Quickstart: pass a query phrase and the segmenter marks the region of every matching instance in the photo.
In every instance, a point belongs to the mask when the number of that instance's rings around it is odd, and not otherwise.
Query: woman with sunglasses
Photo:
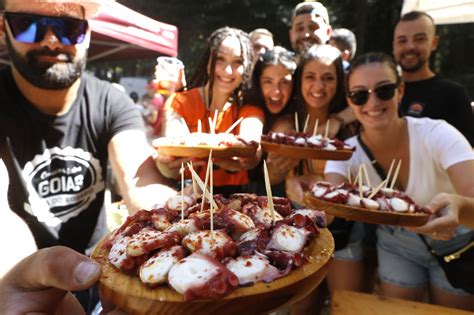
[[[357,149],[349,161],[331,161],[325,166],[326,178],[335,183],[345,182],[348,167],[354,177],[361,163],[366,165],[371,183],[376,186],[385,178],[393,159],[402,161],[395,187],[399,190],[404,191],[420,205],[425,205],[439,192],[455,193],[466,196],[474,197],[474,154],[467,140],[453,127],[441,120],[419,119],[408,117],[398,117],[398,105],[403,95],[404,87],[392,57],[382,53],[369,53],[354,59],[347,77],[347,101],[363,128],[359,135],[348,140]],[[428,246],[441,254],[451,253],[469,244],[473,237],[474,230],[461,226],[456,229],[452,238],[447,241],[437,240],[427,237],[423,240],[421,236],[400,227],[379,225],[377,231],[377,250],[381,283],[381,293],[386,296],[421,301],[425,296],[427,288],[431,303],[474,311],[473,296],[461,289],[455,288],[449,283],[443,271],[429,250]]]
[[[265,122],[262,133],[266,134],[271,131],[276,132],[286,132],[294,129],[294,123],[293,116],[295,109],[291,106],[291,102],[293,91],[293,75],[296,69],[296,62],[294,53],[280,46],[276,46],[272,49],[259,55],[255,65],[252,77],[252,88],[249,97],[249,103],[255,104],[262,108],[265,115]],[[267,165],[273,194],[277,196],[284,196],[284,177],[280,173],[286,174],[291,168],[295,167],[299,160],[287,159],[287,163],[276,165],[271,161],[275,161],[279,158],[271,153],[268,154]],[[261,162],[257,168],[253,169],[250,173],[251,178],[250,191],[260,195],[266,195],[263,172],[263,162]]]
[[[240,124],[231,132],[245,139],[260,142],[264,117],[262,110],[255,106],[243,105],[244,91],[249,87],[252,67],[253,52],[248,35],[239,29],[224,27],[215,31],[208,39],[207,48],[186,90],[178,92],[170,96],[165,105],[165,113],[164,136],[169,137],[180,135],[186,135],[187,131],[197,132],[200,120],[203,132],[211,132],[209,120],[215,118],[215,133],[225,132],[236,121],[243,118]],[[215,187],[214,192],[226,195],[237,192],[246,192],[248,183],[248,175],[247,170],[254,167],[260,162],[261,152],[259,148],[253,157],[243,158],[214,159],[213,182]],[[169,178],[178,178],[181,163],[191,160],[187,158],[178,158],[160,154],[157,159],[158,166],[163,175]],[[195,165],[201,178],[205,178],[206,166],[204,161],[198,161]]]

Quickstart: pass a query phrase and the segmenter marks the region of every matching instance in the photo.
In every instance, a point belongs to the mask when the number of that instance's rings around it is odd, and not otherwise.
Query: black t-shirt
[[[10,184],[8,193],[10,206],[17,213],[29,224],[39,247],[61,244],[83,252],[105,232],[105,217],[102,213],[108,156],[107,146],[112,137],[121,131],[133,129],[144,130],[143,121],[139,113],[128,96],[108,83],[86,74],[82,76],[78,96],[67,113],[59,116],[47,115],[37,110],[20,92],[9,69],[0,71],[0,139],[8,139],[11,145],[6,151],[11,153],[13,163],[6,163],[9,172]],[[3,152],[2,158],[8,161]]]
[[[443,119],[456,128],[467,138],[470,144],[474,146],[474,120],[469,98],[465,90],[461,85],[449,80],[435,76],[429,79],[413,82],[405,82],[405,92],[400,107],[400,114],[416,117],[428,117],[434,119]]]

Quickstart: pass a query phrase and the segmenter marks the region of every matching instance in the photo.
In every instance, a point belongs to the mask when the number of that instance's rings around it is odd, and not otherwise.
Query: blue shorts
[[[430,284],[448,293],[463,295],[469,295],[466,291],[452,287],[448,281],[444,272],[418,235],[399,227],[379,226],[377,230],[377,249],[379,268],[379,274],[382,281],[401,287],[410,288],[417,288],[424,287]]]
[[[334,259],[347,260],[355,261],[359,261],[363,259],[363,245],[364,231],[364,227],[363,223],[359,222],[354,222],[349,237],[348,243],[346,247],[341,249],[334,252]]]

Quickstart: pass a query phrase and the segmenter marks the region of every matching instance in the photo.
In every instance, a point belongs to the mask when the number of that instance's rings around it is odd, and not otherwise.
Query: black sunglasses
[[[63,45],[72,45],[84,43],[88,26],[87,20],[68,17],[59,17],[47,16],[23,13],[4,12],[5,19],[10,27],[12,34],[16,41],[24,43],[37,43],[42,41],[49,27],[50,28]]]
[[[399,83],[393,83],[391,84],[387,84],[377,87],[374,89],[349,91],[348,96],[353,104],[359,106],[366,104],[368,100],[371,93],[375,93],[378,99],[385,101],[392,99],[395,93],[395,91],[399,85]]]

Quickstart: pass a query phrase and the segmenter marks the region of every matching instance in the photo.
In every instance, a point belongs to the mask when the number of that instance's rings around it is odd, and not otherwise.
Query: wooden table
[[[423,303],[399,299],[383,297],[378,295],[361,293],[349,291],[335,291],[333,294],[331,304],[331,315],[388,315],[442,315],[472,315],[473,313],[465,311]]]

